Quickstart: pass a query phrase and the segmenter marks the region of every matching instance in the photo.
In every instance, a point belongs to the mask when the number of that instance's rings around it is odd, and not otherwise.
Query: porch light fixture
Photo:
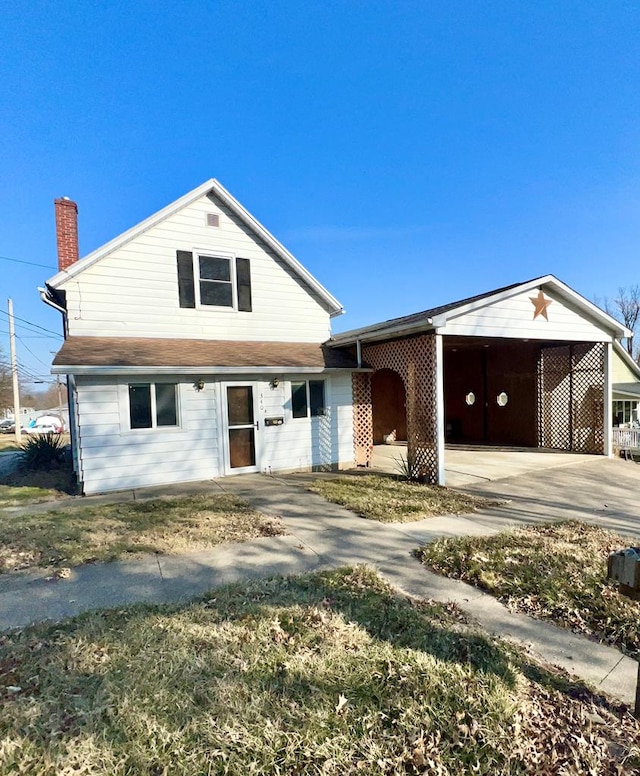
[[[273,378],[271,382],[271,386],[274,390],[275,389],[279,386],[279,379],[277,376]]]
[[[203,379],[201,378],[200,378],[195,385],[195,386],[198,391],[202,391],[205,387],[205,383]]]

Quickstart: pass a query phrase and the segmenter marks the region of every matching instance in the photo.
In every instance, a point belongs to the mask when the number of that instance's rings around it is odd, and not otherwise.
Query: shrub
[[[21,463],[25,468],[32,469],[49,469],[64,462],[65,454],[65,444],[59,434],[48,433],[43,435],[31,436],[21,446]]]

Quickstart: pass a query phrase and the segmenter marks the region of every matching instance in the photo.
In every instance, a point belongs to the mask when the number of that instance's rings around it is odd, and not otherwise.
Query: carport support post
[[[608,457],[613,457],[612,432],[612,365],[613,361],[612,348],[612,343],[605,343],[604,364],[603,429],[603,454]]]
[[[444,397],[443,340],[443,335],[435,334],[436,350],[436,379],[435,383],[436,397],[436,430],[437,450],[438,472],[438,485],[445,485],[445,420]]]

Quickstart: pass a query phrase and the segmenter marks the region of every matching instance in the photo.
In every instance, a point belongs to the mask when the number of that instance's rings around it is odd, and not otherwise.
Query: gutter
[[[51,299],[47,288],[38,287],[38,291],[40,295],[41,300],[46,304],[60,312],[65,318],[67,313],[66,309],[60,306]]]
[[[377,341],[383,341],[391,337],[414,334],[429,330],[435,330],[436,327],[432,318],[429,318],[423,323],[408,327],[402,325],[375,332],[368,335],[365,333],[343,339],[339,339],[342,335],[338,334],[333,337],[325,344],[332,347],[341,347],[355,343],[357,348],[362,343]]]
[[[106,376],[121,375],[259,375],[287,374],[291,375],[357,372],[373,372],[373,369],[366,367],[309,367],[279,366],[245,367],[216,366],[210,365],[202,367],[192,366],[132,366],[120,365],[102,366],[80,365],[58,365],[54,364],[51,369],[51,374],[100,375]]]

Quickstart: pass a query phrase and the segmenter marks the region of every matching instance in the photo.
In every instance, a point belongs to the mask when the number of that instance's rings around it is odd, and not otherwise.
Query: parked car
[[[24,429],[24,432],[29,435],[41,435],[49,433],[59,434],[63,432],[64,428],[63,420],[55,416],[45,415],[36,419]]]
[[[7,434],[15,432],[15,421],[7,419],[0,421],[0,433]]]

